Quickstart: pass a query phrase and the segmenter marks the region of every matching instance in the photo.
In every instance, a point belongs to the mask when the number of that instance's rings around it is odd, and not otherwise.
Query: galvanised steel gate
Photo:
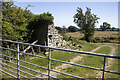
[[[21,79],[20,76],[25,78],[28,79],[29,79],[29,78],[25,76],[20,74],[20,72],[26,73],[27,74],[38,79],[43,79],[39,77],[38,77],[35,75],[29,73],[19,69],[21,68],[19,67],[22,67],[28,70],[30,70],[34,72],[38,72],[36,73],[41,74],[45,76],[48,76],[48,80],[50,80],[52,78],[60,80],[58,79],[60,78],[57,78],[51,75],[50,74],[51,71],[54,72],[69,76],[80,79],[85,80],[87,79],[73,75],[65,73],[52,69],[51,68],[51,61],[54,60],[52,61],[57,61],[63,63],[77,66],[91,69],[96,70],[103,71],[102,76],[102,80],[104,80],[104,73],[106,72],[120,75],[120,73],[112,71],[106,70],[105,69],[106,58],[111,58],[120,59],[120,57],[119,56],[107,55],[103,54],[99,54],[88,52],[78,51],[66,49],[56,48],[45,46],[33,44],[28,43],[16,42],[17,41],[4,40],[0,39],[1,42],[4,42],[2,41],[7,42],[17,44],[17,50],[4,47],[0,46],[2,47],[0,47],[2,51],[2,49],[9,50],[15,52],[17,52],[17,58],[9,57],[11,56],[0,53],[1,57],[0,59],[1,61],[5,61],[18,66],[17,67],[17,68],[14,67],[10,65],[4,64],[4,65],[13,69],[17,70],[17,73],[13,71],[2,66],[0,66],[1,67],[0,71],[11,76],[20,80]],[[83,65],[77,64],[72,63],[60,60],[54,59],[51,58],[51,50],[57,50],[71,52],[82,54],[84,54],[96,56],[104,57],[103,68],[103,69],[92,67],[87,66]],[[47,57],[40,56],[33,54],[27,53],[19,50],[19,45],[22,44],[30,46],[33,46],[45,48],[49,49],[49,56]],[[19,55],[20,57],[20,53],[23,53],[24,54],[33,56],[41,58],[48,59],[48,68],[41,66],[40,66],[36,64],[31,63],[23,60],[20,60]],[[44,69],[48,70],[48,74],[47,74],[40,72],[37,71],[21,65],[20,66],[19,62],[24,62],[24,63],[39,67]],[[15,60],[17,60],[17,64],[8,60],[3,59],[2,56],[14,59]],[[7,70],[15,74],[17,74],[17,76],[14,76],[14,75],[7,72],[1,69],[3,69]],[[0,64],[2,65],[3,63],[1,62]]]

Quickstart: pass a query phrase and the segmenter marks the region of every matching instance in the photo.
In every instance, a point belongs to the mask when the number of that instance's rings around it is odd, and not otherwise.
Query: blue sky
[[[54,24],[55,26],[59,26],[62,27],[63,25],[67,27],[71,25],[77,26],[78,25],[74,24],[73,19],[74,14],[78,12],[76,11],[77,7],[79,7],[83,9],[84,12],[86,9],[86,7],[91,8],[92,12],[93,13],[97,15],[100,19],[99,18],[99,23],[95,25],[98,27],[104,22],[106,22],[110,23],[112,27],[115,26],[113,27],[118,27],[118,2],[15,2],[15,5],[20,6],[23,8],[24,8],[29,4],[30,4],[35,7],[32,7],[28,8],[29,10],[35,14],[42,14],[44,12],[48,12],[52,13],[52,14],[54,17]]]

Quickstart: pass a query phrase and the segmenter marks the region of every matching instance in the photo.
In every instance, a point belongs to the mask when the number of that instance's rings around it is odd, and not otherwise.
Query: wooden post
[[[32,51],[32,55],[33,54],[35,53],[33,47],[31,47]]]
[[[31,48],[31,46],[29,46],[22,52],[25,52]],[[37,40],[32,43],[33,44],[34,44],[38,42],[38,40]]]

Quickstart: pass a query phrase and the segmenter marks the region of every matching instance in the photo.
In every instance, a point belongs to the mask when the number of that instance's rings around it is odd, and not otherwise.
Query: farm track
[[[116,44],[108,43],[94,43],[97,45],[102,47],[103,46],[107,46],[111,47],[111,51],[109,55],[115,55],[115,46],[120,46],[120,44]],[[112,58],[108,58],[108,63],[107,61],[105,65],[105,69],[106,69],[110,68],[113,64],[114,63],[114,59]],[[102,78],[102,76],[103,72],[101,71],[96,71],[94,75],[96,75],[96,78]],[[86,75],[86,76],[90,76],[92,74],[89,73],[87,74]],[[101,69],[103,67],[102,65]],[[106,73],[106,72],[105,71],[105,73]]]
[[[77,56],[72,59],[68,62],[73,63],[74,63],[81,60],[81,59],[87,55],[83,54],[78,56]],[[73,65],[67,64],[63,64],[61,65],[60,65],[54,68],[54,70],[60,71],[65,68],[72,66]],[[50,75],[56,77],[56,79],[58,75],[61,75],[59,73],[51,72]],[[102,48],[100,47],[102,46],[98,47],[92,50],[91,52],[95,52],[96,51],[100,48]],[[47,74],[48,74],[48,72],[44,73]],[[46,78],[48,77],[44,77],[42,78]]]
[[[106,69],[110,68],[113,64],[114,60],[113,58],[108,58],[108,61],[105,65],[105,69]],[[97,76],[96,74],[97,77],[95,78],[102,78],[102,76],[103,72],[101,71],[96,71]],[[108,55],[114,55],[115,53],[115,47],[111,46],[108,46],[112,48],[110,54]],[[105,73],[106,73],[106,72],[105,71]]]

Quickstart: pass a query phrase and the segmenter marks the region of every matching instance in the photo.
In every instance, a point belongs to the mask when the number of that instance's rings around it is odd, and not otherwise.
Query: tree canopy
[[[58,33],[61,33],[62,32],[62,28],[57,26],[54,27],[58,30]]]
[[[102,29],[102,31],[106,31],[107,29],[111,29],[111,25],[109,23],[105,22],[103,22],[103,25],[100,25],[100,29]]]
[[[34,15],[28,10],[20,9],[22,8],[15,5],[14,4],[13,2],[3,2],[2,5],[2,38],[5,39],[19,41],[24,41],[24,37],[25,38],[27,34],[26,30],[27,32],[26,26],[28,23],[28,22]]]
[[[74,32],[78,31],[78,28],[74,26],[69,26],[68,29],[69,32]]]
[[[47,24],[48,25],[53,23],[54,18],[51,13],[47,12],[48,13],[42,13],[44,14],[37,15],[32,19],[30,20],[28,26],[27,24],[27,28],[30,30],[33,30],[41,27],[40,26],[40,25],[44,25]]]
[[[98,19],[99,19],[97,16],[97,15],[91,13],[91,9],[86,7],[86,9],[87,9],[85,13],[84,14],[82,9],[78,7],[77,10],[77,12],[74,16],[74,22],[79,26],[81,30],[84,35],[84,39],[87,41],[91,41],[95,31],[95,23],[98,23]]]

